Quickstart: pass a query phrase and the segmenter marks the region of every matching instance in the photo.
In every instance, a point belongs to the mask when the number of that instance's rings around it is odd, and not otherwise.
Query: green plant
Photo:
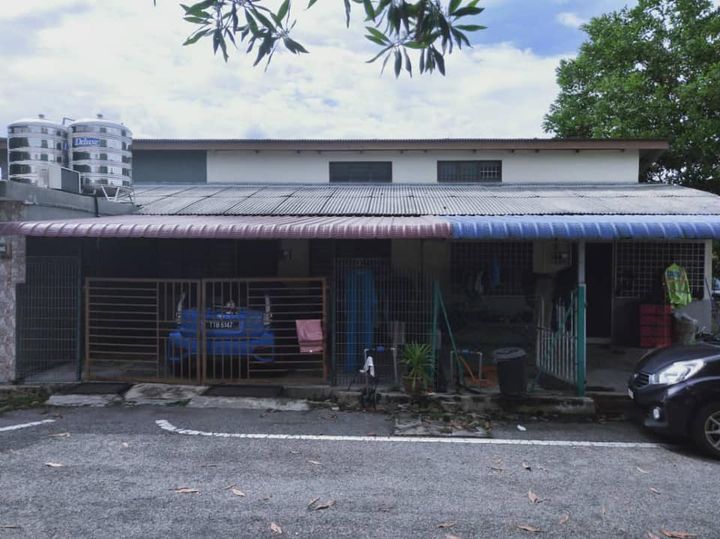
[[[407,371],[405,378],[409,386],[410,391],[414,393],[420,391],[426,390],[431,384],[434,364],[432,350],[430,345],[421,343],[409,343],[404,347],[401,360],[406,367]]]

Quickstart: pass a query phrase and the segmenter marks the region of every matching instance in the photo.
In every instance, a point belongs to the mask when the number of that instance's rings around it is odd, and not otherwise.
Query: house
[[[120,215],[7,222],[0,233],[25,246],[0,262],[2,272],[14,271],[18,294],[1,298],[4,312],[16,312],[16,320],[0,328],[0,342],[17,339],[17,351],[5,357],[4,379],[50,379],[54,376],[100,380],[152,380],[197,383],[348,383],[362,364],[366,349],[374,349],[383,378],[398,383],[397,354],[405,342],[431,342],[443,357],[450,356],[450,333],[458,348],[481,351],[487,359],[496,348],[516,346],[525,350],[541,371],[582,391],[587,386],[588,342],[636,348],[663,345],[669,337],[669,315],[662,283],[663,269],[676,262],[687,272],[694,301],[684,309],[708,329],[712,324],[711,279],[712,240],[720,237],[720,197],[680,186],[639,183],[640,172],[668,148],[665,140],[472,139],[406,140],[181,140],[141,139],[133,142],[134,207]],[[611,354],[606,354],[597,368],[613,369]],[[443,360],[442,377],[448,377],[447,360]]]

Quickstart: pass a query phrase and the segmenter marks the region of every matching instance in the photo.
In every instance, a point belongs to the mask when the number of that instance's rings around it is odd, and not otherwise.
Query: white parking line
[[[0,427],[0,432],[10,431],[46,424],[55,422],[55,420],[51,419],[44,420],[14,425],[4,427]]]
[[[451,438],[386,436],[316,435],[288,434],[220,433],[178,428],[164,419],[155,421],[161,429],[175,434],[195,436],[265,440],[298,440],[321,441],[374,442],[386,442],[456,444],[497,445],[548,446],[573,447],[628,448],[650,449],[663,448],[663,444],[632,442],[569,441],[559,440],[533,440],[511,439],[475,438]]]

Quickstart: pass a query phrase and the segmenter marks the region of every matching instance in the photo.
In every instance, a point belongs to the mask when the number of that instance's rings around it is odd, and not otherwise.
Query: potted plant
[[[426,393],[431,384],[434,364],[432,350],[430,345],[419,343],[409,343],[404,347],[401,360],[406,367],[406,373],[403,379],[405,389],[407,393],[415,395]]]

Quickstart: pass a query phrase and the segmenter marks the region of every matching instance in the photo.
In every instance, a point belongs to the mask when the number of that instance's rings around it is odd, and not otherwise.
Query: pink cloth
[[[321,320],[317,319],[306,319],[302,320],[296,320],[296,329],[301,353],[318,353],[323,351],[324,345],[324,337],[322,329]]]

